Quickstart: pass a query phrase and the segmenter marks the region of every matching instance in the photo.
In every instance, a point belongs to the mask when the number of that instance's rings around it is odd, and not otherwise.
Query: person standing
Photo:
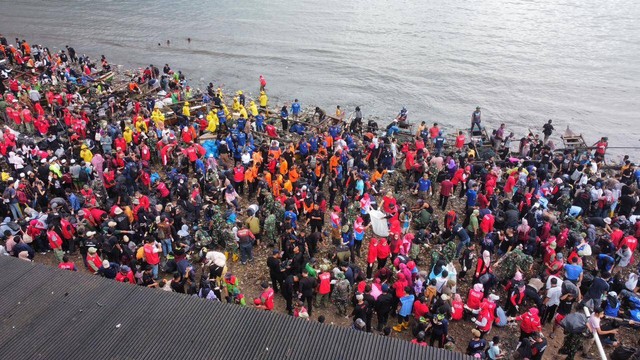
[[[473,113],[472,112],[471,119],[471,129],[472,134],[475,128],[473,127],[477,125],[479,133],[480,132],[482,131],[481,122],[481,109],[478,105]]]
[[[439,205],[443,211],[446,210],[447,204],[449,199],[452,195],[454,186],[449,177],[446,177],[444,181],[441,182],[440,187],[440,194]]]
[[[301,298],[302,301],[306,301],[308,313],[310,317],[312,314],[315,290],[317,286],[317,282],[315,278],[310,276],[308,270],[304,269],[302,272],[302,277],[299,282]]]
[[[318,280],[319,282],[317,290],[315,306],[324,308],[326,307],[326,303],[329,299],[329,295],[331,291],[331,275],[329,271],[329,266],[325,265],[320,266],[321,272],[318,276]]]
[[[247,261],[252,262],[253,260],[253,246],[255,241],[255,237],[251,231],[247,227],[244,223],[242,229],[238,230],[236,234],[238,241],[240,251],[241,259],[241,264],[246,265]]]
[[[546,144],[553,131],[555,130],[552,124],[552,120],[550,118],[547,123],[543,125],[543,132],[544,136],[543,143],[545,143]]]
[[[274,293],[278,293],[278,292],[283,286],[284,276],[283,278],[284,273],[282,268],[282,264],[281,260],[282,256],[282,252],[278,249],[274,249],[272,255],[267,260],[267,266],[269,270],[271,281]]]

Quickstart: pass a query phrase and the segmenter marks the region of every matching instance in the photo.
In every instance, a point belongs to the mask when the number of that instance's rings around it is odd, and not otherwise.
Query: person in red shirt
[[[273,287],[269,286],[268,282],[262,282],[261,287],[263,288],[263,292],[261,293],[260,298],[255,299],[256,308],[269,311],[273,310],[274,306],[274,292]]]
[[[159,243],[155,243],[154,238],[148,237],[145,242],[145,245],[143,246],[144,252],[144,257],[147,264],[151,265],[154,280],[158,278],[158,268],[160,261],[160,253],[162,253],[162,248]]]
[[[443,211],[446,210],[447,205],[449,198],[452,194],[453,193],[454,185],[452,181],[447,177],[445,180],[441,182],[440,187],[440,196],[439,205]]]
[[[458,135],[456,138],[455,146],[458,150],[462,150],[463,146],[464,147],[466,139],[464,134],[463,131],[459,131]]]
[[[378,243],[377,250],[378,267],[377,269],[379,270],[385,267],[387,261],[391,253],[390,246],[386,238],[381,238]]]
[[[378,239],[376,238],[371,238],[369,241],[368,251],[367,256],[367,269],[366,273],[367,279],[371,280],[372,279],[373,269],[374,264],[376,263],[378,251]]]
[[[97,253],[97,249],[94,247],[90,247],[87,254],[86,261],[88,268],[89,272],[93,274],[95,274],[102,265],[103,264],[102,260]]]
[[[58,268],[60,269],[72,271],[77,271],[77,269],[74,263],[70,261],[67,255],[64,255],[62,259],[62,262],[58,264]]]
[[[469,290],[466,307],[467,308],[472,311],[476,311],[480,309],[481,302],[484,297],[483,284],[477,283]]]
[[[453,320],[457,321],[462,320],[464,312],[464,304],[459,294],[455,294],[452,303],[452,316],[451,314],[452,320]]]
[[[533,333],[538,332],[542,330],[541,322],[539,316],[539,310],[535,307],[531,307],[529,311],[523,314],[510,319],[512,320],[521,321],[520,328],[521,331],[519,340],[521,341],[526,338],[531,337]]]
[[[127,265],[122,265],[119,270],[117,274],[116,273],[115,281],[120,282],[134,284],[135,286],[136,282],[132,271]]]
[[[324,308],[326,303],[329,299],[329,297],[331,290],[331,275],[328,271],[328,266],[324,265],[321,267],[322,271],[318,276],[318,282],[319,282],[317,290],[316,301],[316,306],[320,306]]]
[[[55,256],[58,261],[59,262],[63,262],[63,256],[64,252],[62,249],[62,242],[63,244],[62,238],[59,234],[52,229],[51,229],[47,231],[47,236],[50,248],[54,251]]]

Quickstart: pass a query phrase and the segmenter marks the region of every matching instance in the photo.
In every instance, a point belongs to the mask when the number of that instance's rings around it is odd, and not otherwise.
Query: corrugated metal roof
[[[42,265],[2,256],[0,264],[0,359],[165,359],[327,359],[336,360],[359,359],[432,359],[459,360],[470,359],[465,355],[428,347],[420,347],[402,340],[359,332],[347,328],[296,319],[291,316],[207,301],[183,295],[120,283],[94,276],[55,269]]]

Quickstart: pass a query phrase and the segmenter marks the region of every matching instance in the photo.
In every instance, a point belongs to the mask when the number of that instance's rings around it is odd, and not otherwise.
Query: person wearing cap
[[[261,284],[262,292],[259,298],[254,299],[260,302],[256,301],[256,308],[269,311],[273,310],[274,306],[274,289],[269,286],[268,282],[264,281]]]
[[[95,275],[103,264],[103,261],[98,254],[98,252],[97,248],[93,247],[89,247],[87,251],[88,251],[86,259],[87,266],[90,273]]]
[[[113,263],[109,262],[110,261],[106,259],[102,261],[102,266],[97,270],[95,274],[104,277],[108,279],[115,279],[117,274],[119,271],[119,266],[117,263]]]

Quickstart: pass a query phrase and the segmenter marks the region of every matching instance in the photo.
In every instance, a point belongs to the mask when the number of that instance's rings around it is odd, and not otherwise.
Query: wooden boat
[[[589,147],[581,134],[577,134],[570,130],[568,125],[565,132],[561,137],[565,149],[575,150],[576,149],[581,150],[585,150],[589,149]]]

